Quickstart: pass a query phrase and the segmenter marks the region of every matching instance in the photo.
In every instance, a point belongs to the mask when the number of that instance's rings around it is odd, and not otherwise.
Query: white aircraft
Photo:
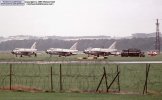
[[[158,51],[156,50],[151,50],[146,53],[151,56],[155,56],[158,55]]]
[[[92,55],[99,57],[100,55],[103,56],[116,55],[117,53],[117,49],[115,49],[116,44],[116,40],[109,48],[88,48],[85,50],[84,51],[85,54],[87,54],[89,55],[87,56]]]
[[[66,56],[76,55],[78,51],[77,49],[77,45],[78,43],[77,42],[69,49],[55,48],[50,48],[47,50],[46,51],[47,54],[50,54],[50,56],[55,55],[59,55],[59,57],[63,56],[67,57]]]
[[[36,58],[37,54],[36,52],[37,52],[36,46],[36,42],[30,47],[32,48],[15,48],[14,51],[13,49],[11,53],[17,56],[16,57],[18,56],[16,55],[20,55],[21,58],[24,54],[24,56],[28,56],[35,55]]]

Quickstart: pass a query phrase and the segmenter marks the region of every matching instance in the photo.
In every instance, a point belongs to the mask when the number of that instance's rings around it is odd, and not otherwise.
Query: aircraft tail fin
[[[108,49],[115,49],[116,47],[116,41],[111,45],[110,46]]]
[[[70,50],[76,50],[77,48],[77,46],[78,42],[75,43],[75,44],[71,46]]]
[[[34,42],[34,43],[31,47],[31,49],[35,49],[36,47],[36,42]]]

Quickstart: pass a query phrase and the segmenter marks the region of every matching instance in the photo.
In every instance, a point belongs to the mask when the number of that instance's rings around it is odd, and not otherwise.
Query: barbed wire
[[[38,64],[12,64],[12,73],[10,73],[10,64],[0,64],[0,89],[4,88],[9,87],[10,83],[10,77],[12,77],[12,84],[11,82],[12,87],[17,86],[25,86],[27,87],[40,89],[44,91],[50,91],[51,89],[51,74],[52,76],[52,81],[53,91],[60,91],[60,64],[46,64],[42,65]],[[116,64],[107,64],[103,65],[99,64],[92,64],[88,63],[86,64],[61,64],[62,66],[62,85],[63,91],[95,91],[97,87],[104,72],[103,68],[105,66],[108,85],[109,85],[117,74],[117,66]],[[120,70],[120,82],[121,90],[126,91],[139,92],[140,94],[142,90],[144,85],[145,79],[145,64],[124,64],[120,65],[117,65],[120,66],[119,72]],[[148,84],[149,90],[160,91],[162,92],[162,68],[160,64],[151,64],[151,68],[149,73]],[[115,80],[110,89],[116,91],[118,88],[118,82],[119,81]],[[105,80],[103,80],[99,89],[101,91],[106,91],[106,89]],[[52,68],[52,74],[51,71],[51,66]]]

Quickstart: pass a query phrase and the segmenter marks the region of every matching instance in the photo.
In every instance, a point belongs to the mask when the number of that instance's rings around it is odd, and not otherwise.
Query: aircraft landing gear
[[[36,52],[35,54],[34,54],[36,58],[37,56]]]

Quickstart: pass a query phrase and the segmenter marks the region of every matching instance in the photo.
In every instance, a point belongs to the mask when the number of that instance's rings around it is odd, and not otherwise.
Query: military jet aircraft
[[[36,42],[30,47],[32,48],[15,48],[14,51],[13,49],[11,53],[14,55],[16,55],[17,58],[17,55],[20,55],[20,57],[27,56],[31,57],[29,56],[34,55],[36,58],[37,54],[36,52],[37,52],[36,46]]]
[[[73,46],[72,45],[70,49],[56,48],[50,48],[46,50],[46,53],[51,55],[49,56],[55,55],[59,55],[59,57],[63,56],[67,57],[66,56],[76,55],[78,51],[76,48],[77,48],[77,43],[78,45],[77,41]]]
[[[96,57],[103,56],[115,55],[117,51],[117,49],[115,49],[116,44],[116,40],[109,48],[90,48],[92,47],[85,49],[87,50],[82,51],[86,54],[88,54],[88,56],[91,55],[98,56]]]

